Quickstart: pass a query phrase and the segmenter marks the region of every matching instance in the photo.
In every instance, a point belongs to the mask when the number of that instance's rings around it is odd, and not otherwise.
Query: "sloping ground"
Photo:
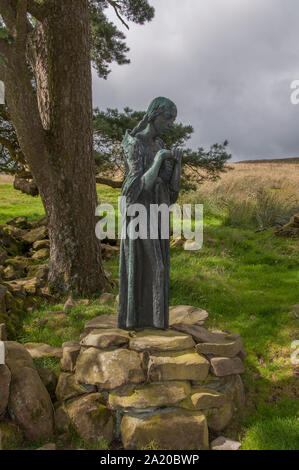
[[[171,254],[171,305],[194,305],[211,312],[207,324],[208,328],[219,329],[242,335],[248,356],[245,360],[244,382],[247,394],[247,409],[234,421],[226,432],[226,436],[242,442],[242,449],[298,449],[299,431],[298,366],[294,362],[294,341],[298,339],[299,300],[296,287],[299,280],[298,241],[276,237],[272,228],[255,234],[254,230],[238,229],[223,225],[223,215],[206,217],[204,228],[204,242],[202,250],[187,253],[180,248],[173,248]],[[19,340],[24,343],[29,341],[47,343],[53,346],[61,346],[63,342],[77,338],[86,322],[97,315],[115,311],[113,306],[99,305],[93,302],[88,306],[78,306],[60,320],[42,322],[56,311],[61,311],[63,305],[45,306],[35,311],[27,312],[24,321],[23,332]],[[0,219],[4,222],[17,215],[29,215],[32,221],[43,215],[40,201],[17,193],[7,186],[1,186],[0,191]],[[116,282],[115,293],[117,293],[118,269],[118,257],[114,256],[105,265]],[[101,200],[116,203],[118,192],[101,186],[100,191]],[[40,360],[40,365],[46,365],[57,370],[59,360]],[[40,321],[37,329],[35,321]]]
[[[12,184],[13,182],[14,177],[9,175],[1,174],[0,175],[0,184]]]
[[[252,164],[269,163],[274,163],[291,164],[289,163],[299,164],[299,157],[287,157],[289,158],[285,158],[271,159],[272,158],[266,159],[246,160],[241,161],[235,163],[244,163],[244,164],[248,163]]]

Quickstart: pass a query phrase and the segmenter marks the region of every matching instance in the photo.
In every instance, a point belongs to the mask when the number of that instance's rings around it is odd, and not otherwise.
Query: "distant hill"
[[[245,160],[237,162],[235,163],[250,163],[254,164],[265,163],[276,163],[299,164],[299,157],[291,157],[289,158],[268,159],[263,159],[249,160]]]

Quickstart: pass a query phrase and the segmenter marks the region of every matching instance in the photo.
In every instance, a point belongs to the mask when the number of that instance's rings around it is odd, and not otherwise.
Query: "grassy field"
[[[297,163],[276,163],[272,161],[268,163],[240,163],[228,165],[228,171],[215,183],[206,183],[200,186],[197,191],[182,197],[183,202],[200,202],[204,204],[206,215],[220,217],[225,225],[241,228],[262,229],[288,222],[290,216],[299,211],[299,158]]]
[[[218,183],[202,185],[195,193],[181,196],[181,201],[204,203],[204,242],[201,250],[192,252],[173,247],[171,254],[171,305],[188,304],[206,309],[210,314],[207,325],[242,335],[247,353],[245,373],[243,377],[247,395],[247,403],[245,408],[224,433],[228,437],[241,439],[243,449],[299,449],[299,432],[298,367],[291,363],[292,341],[298,340],[299,296],[299,241],[275,237],[272,226],[278,213],[287,219],[297,210],[296,201],[299,190],[298,165],[271,164],[262,165],[242,164],[235,165]],[[44,305],[36,311],[26,313],[19,340],[23,342],[36,341],[60,346],[63,341],[78,338],[86,320],[102,313],[115,313],[114,306],[101,306],[94,298],[89,306],[78,306],[65,318],[59,316],[63,304],[54,306]],[[10,185],[3,183],[0,187],[0,224],[17,215],[27,215],[31,221],[43,216],[43,209],[39,198],[32,198],[14,191]],[[232,219],[228,200],[235,201],[237,206],[241,201],[249,200],[250,207],[257,207],[259,191],[274,195],[275,204],[269,203],[262,220],[257,217],[257,209],[247,213],[236,208]],[[119,191],[103,186],[98,186],[100,201],[116,204]],[[118,278],[118,258],[116,257],[105,263],[105,268],[111,272],[117,288]],[[43,360],[43,364],[58,370],[59,365],[57,360]],[[272,217],[265,217],[270,208]]]

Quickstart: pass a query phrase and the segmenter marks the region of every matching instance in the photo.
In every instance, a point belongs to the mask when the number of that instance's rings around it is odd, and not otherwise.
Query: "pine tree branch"
[[[16,154],[15,150],[13,146],[9,140],[1,136],[0,137],[0,144],[1,146],[6,148],[9,153],[11,160],[16,161]]]
[[[45,133],[43,129],[38,107],[36,95],[34,91],[27,63],[27,56],[26,52],[28,31],[29,32],[27,15],[28,11],[28,4],[27,0],[0,0],[0,14],[7,17],[7,10],[5,10],[5,15],[2,14],[4,7],[8,5],[14,9],[14,32],[13,36],[14,40],[11,45],[11,51],[8,58],[10,63],[10,67],[6,67],[4,58],[0,54],[0,79],[4,81],[5,85],[7,102],[12,121],[18,129],[25,147],[34,149],[33,156],[29,155],[30,159],[37,169],[41,163],[41,153],[36,150],[45,148]],[[8,20],[11,20],[11,15]]]
[[[113,188],[121,188],[123,184],[123,180],[113,180],[112,178],[104,177],[99,175],[97,176],[96,177],[96,183],[99,184],[103,184],[109,186]]]
[[[113,8],[114,9],[117,16],[125,27],[129,30],[129,26],[128,25],[123,19],[120,14],[118,10],[120,7],[117,3],[112,0],[107,0],[107,1]]]

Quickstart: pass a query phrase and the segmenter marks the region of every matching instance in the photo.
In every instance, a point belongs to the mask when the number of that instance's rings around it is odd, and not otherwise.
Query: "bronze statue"
[[[180,189],[182,149],[167,150],[161,137],[167,133],[172,127],[177,115],[176,105],[169,99],[160,96],[152,101],[143,119],[131,132],[127,131],[122,143],[122,151],[125,165],[126,173],[121,195],[126,198],[126,207],[135,204],[142,204],[147,211],[148,216],[145,224],[147,237],[134,239],[129,234],[121,240],[120,256],[119,289],[119,304],[118,327],[124,329],[137,329],[148,328],[167,329],[169,324],[169,273],[170,263],[169,230],[166,238],[161,236],[161,220],[158,218],[158,238],[153,240],[150,236],[151,221],[149,217],[151,204],[170,206],[176,202]],[[130,223],[132,216],[126,216],[124,223],[126,230]]]

